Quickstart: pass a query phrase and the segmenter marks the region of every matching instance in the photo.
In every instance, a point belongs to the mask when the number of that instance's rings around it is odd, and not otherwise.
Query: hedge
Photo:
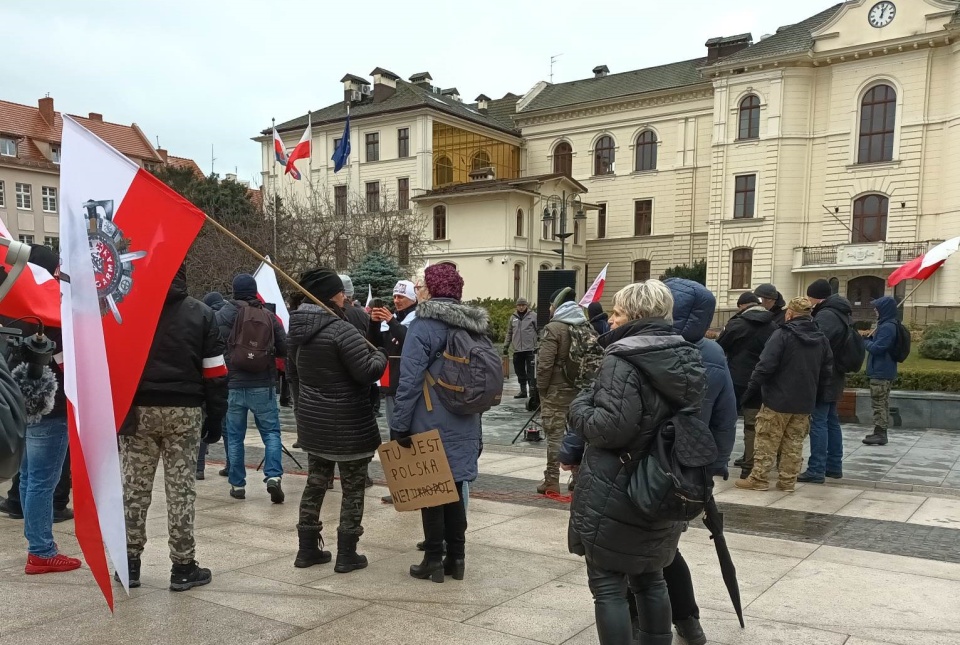
[[[926,358],[939,360],[960,361],[960,324],[950,322],[930,327],[926,329],[918,349],[920,355]]]
[[[919,371],[905,370],[901,367],[898,378],[893,383],[893,390],[922,391],[933,391],[953,393],[960,393],[960,372],[943,370]],[[863,372],[855,374],[848,374],[846,383],[848,388],[869,388],[869,380]]]
[[[512,299],[496,299],[486,298],[486,299],[470,301],[468,304],[480,307],[487,310],[490,316],[491,325],[497,343],[504,343],[506,333],[511,315],[516,311],[516,302]],[[530,315],[536,316],[535,310],[531,307]]]

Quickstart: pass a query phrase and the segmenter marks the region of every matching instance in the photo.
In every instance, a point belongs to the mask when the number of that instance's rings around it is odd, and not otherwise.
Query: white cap
[[[339,276],[343,284],[344,288],[344,293],[347,298],[352,300],[354,293],[354,286],[349,275],[341,274]]]
[[[401,280],[394,286],[393,295],[398,295],[403,296],[413,301],[417,302],[417,297],[414,283],[408,280]]]

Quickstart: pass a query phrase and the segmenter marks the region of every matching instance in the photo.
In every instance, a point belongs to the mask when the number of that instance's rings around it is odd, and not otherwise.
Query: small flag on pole
[[[344,131],[339,144],[335,150],[331,158],[335,162],[334,173],[338,172],[346,165],[351,151],[350,136],[350,118],[348,114],[346,119]]]
[[[601,298],[603,293],[606,280],[606,275],[609,264],[607,264],[601,271],[591,286],[585,294],[579,303],[581,307],[586,307],[594,302],[598,302]]]
[[[276,316],[281,322],[285,331],[289,331],[289,312],[284,301],[283,296],[274,269],[269,265],[263,262],[253,274],[257,285],[257,294],[261,301],[265,303],[273,303],[276,307]],[[266,256],[267,261],[271,261],[270,256]]]
[[[294,165],[297,160],[304,159],[309,159],[312,154],[312,124],[310,115],[308,113],[308,125],[296,147],[291,152],[287,160],[285,173],[292,174],[295,179],[300,179],[301,175]]]

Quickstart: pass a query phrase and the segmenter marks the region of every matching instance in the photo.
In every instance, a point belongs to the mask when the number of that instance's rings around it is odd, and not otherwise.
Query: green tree
[[[162,166],[155,172],[155,176],[178,192],[205,213],[222,224],[227,225],[251,222],[263,218],[248,195],[248,187],[236,181],[222,180],[215,173],[203,178],[194,170],[188,167]]]
[[[697,260],[692,267],[686,264],[675,266],[666,270],[658,279],[665,280],[669,278],[681,278],[691,280],[699,283],[705,286],[707,269],[706,264],[706,260]]]
[[[366,299],[367,285],[369,285],[374,297],[389,300],[395,285],[399,280],[408,279],[395,261],[385,254],[379,251],[372,251],[364,256],[362,260],[348,272],[353,282],[355,293],[355,298],[364,303]]]

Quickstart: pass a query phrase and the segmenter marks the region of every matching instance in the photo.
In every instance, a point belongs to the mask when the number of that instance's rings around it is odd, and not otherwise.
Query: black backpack
[[[896,336],[894,344],[889,351],[891,358],[898,363],[903,363],[909,357],[911,350],[911,334],[900,321],[894,320],[893,322],[896,326]]]
[[[228,340],[229,362],[229,369],[255,373],[267,371],[275,364],[274,317],[263,307],[249,304],[243,301],[236,302],[238,313]]]
[[[442,362],[435,377],[428,371],[425,376],[424,393],[428,410],[433,409],[427,386],[433,386],[438,399],[449,412],[459,415],[467,415],[483,413],[500,403],[503,389],[503,368],[500,355],[486,335],[471,333],[461,328],[452,328],[448,331],[446,348],[437,359]]]
[[[718,459],[718,450],[712,433],[707,425],[697,416],[686,413],[680,413],[664,421],[658,429],[657,435],[646,454],[640,456],[636,469],[631,476],[627,492],[641,514],[651,521],[690,521],[702,514],[713,493],[713,480],[708,468]],[[628,455],[622,455],[620,460],[633,459]]]
[[[859,372],[863,366],[866,355],[866,347],[862,336],[849,319],[840,315],[837,311],[829,308],[829,311],[839,318],[846,328],[844,337],[836,347],[831,344],[834,357],[834,365],[845,374]]]

